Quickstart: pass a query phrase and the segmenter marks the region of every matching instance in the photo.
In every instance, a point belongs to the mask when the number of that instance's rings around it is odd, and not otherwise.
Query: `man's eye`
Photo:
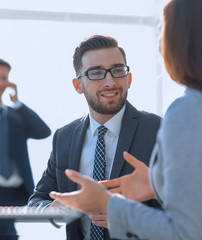
[[[103,73],[103,71],[99,70],[96,70],[88,72],[91,73],[89,74],[94,76],[95,75],[102,75]]]
[[[120,73],[124,72],[124,68],[117,68],[113,70],[115,73]]]

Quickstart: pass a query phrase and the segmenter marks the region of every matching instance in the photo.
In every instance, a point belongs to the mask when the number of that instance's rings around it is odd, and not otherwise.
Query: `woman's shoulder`
[[[193,113],[195,117],[196,118],[202,118],[202,92],[199,91],[194,89],[186,89],[185,94],[182,96],[173,101],[168,108],[165,115],[165,119],[172,121],[179,119],[180,121],[181,119],[188,120],[193,119]]]

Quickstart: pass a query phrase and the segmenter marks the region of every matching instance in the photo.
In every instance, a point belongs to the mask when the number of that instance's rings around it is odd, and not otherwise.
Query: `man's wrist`
[[[103,213],[107,214],[108,205],[110,198],[112,194],[108,192],[107,191],[104,197],[103,197],[102,201],[101,205],[102,203],[102,207]]]
[[[13,103],[13,108],[18,109],[22,107],[23,105],[23,103],[18,100],[17,101]]]

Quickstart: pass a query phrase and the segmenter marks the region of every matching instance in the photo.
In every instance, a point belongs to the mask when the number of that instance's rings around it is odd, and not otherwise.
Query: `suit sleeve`
[[[118,195],[113,195],[110,200],[108,206],[108,216],[109,230],[112,237],[119,239],[138,239],[161,240],[183,240],[202,239],[202,230],[201,226],[202,212],[202,193],[201,188],[202,176],[201,172],[202,166],[201,158],[202,154],[201,142],[202,136],[202,122],[201,105],[193,103],[193,100],[188,102],[183,103],[179,106],[181,100],[177,100],[178,104],[174,104],[167,112],[158,135],[157,142],[158,149],[157,153],[158,157],[151,170],[154,182],[153,186],[160,197],[162,201],[162,210],[149,207],[141,203],[130,200]]]
[[[20,116],[22,120],[22,124],[24,125],[26,138],[29,138],[40,139],[48,137],[51,133],[51,131],[49,127],[47,125],[34,111],[29,108],[24,104],[22,104],[22,105],[20,108],[16,109],[16,111]]]
[[[108,205],[108,215],[109,233],[112,238],[121,239],[140,239],[161,240],[163,239],[168,240],[172,239],[173,240],[180,240],[176,234],[175,236],[174,228],[168,217],[166,215],[162,210],[149,207],[141,203],[130,200],[125,198],[118,194],[114,194],[111,198]]]
[[[52,191],[58,191],[58,189],[56,175],[57,170],[56,161],[55,150],[56,146],[57,130],[56,132],[53,139],[53,149],[49,158],[47,167],[42,176],[42,177],[35,188],[34,191],[33,195],[30,198],[28,202],[28,206],[33,207],[44,207],[52,202],[53,200],[54,199],[50,198],[49,193]]]

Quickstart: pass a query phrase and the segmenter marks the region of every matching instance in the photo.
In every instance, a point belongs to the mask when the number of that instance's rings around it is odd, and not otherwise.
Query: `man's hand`
[[[14,89],[15,92],[14,95],[11,95],[10,93],[10,97],[11,101],[13,101],[15,104],[18,100],[17,87],[17,85],[13,83],[9,82],[9,88],[10,86],[13,90]]]
[[[80,190],[68,193],[63,193],[51,192],[49,196],[67,206],[85,213],[90,213],[88,214],[103,212],[103,213],[107,213],[107,209],[108,201],[110,197],[110,193],[106,191],[104,187],[100,185],[92,179],[88,177],[86,177],[73,170],[66,170],[65,173],[69,179],[78,184],[82,186]]]
[[[10,93],[10,97],[11,101],[15,102],[14,103],[18,101],[17,89],[17,85],[8,81],[1,81],[0,84],[0,99],[2,95],[6,88],[9,87],[13,89],[14,91],[14,95],[11,95]]]
[[[97,213],[93,214],[89,214],[89,216],[92,220],[93,224],[97,225],[98,226],[106,228],[108,227],[107,222],[107,215],[102,213]]]
[[[142,162],[138,160],[127,152],[124,152],[124,157],[126,161],[132,165],[135,169],[133,173],[126,175],[122,177],[111,180],[98,182],[103,186],[109,188],[113,188],[109,190],[112,193],[118,193],[124,195],[124,196],[133,200],[141,202],[144,201],[154,198],[156,198],[153,191],[149,181],[148,171],[148,167]]]

